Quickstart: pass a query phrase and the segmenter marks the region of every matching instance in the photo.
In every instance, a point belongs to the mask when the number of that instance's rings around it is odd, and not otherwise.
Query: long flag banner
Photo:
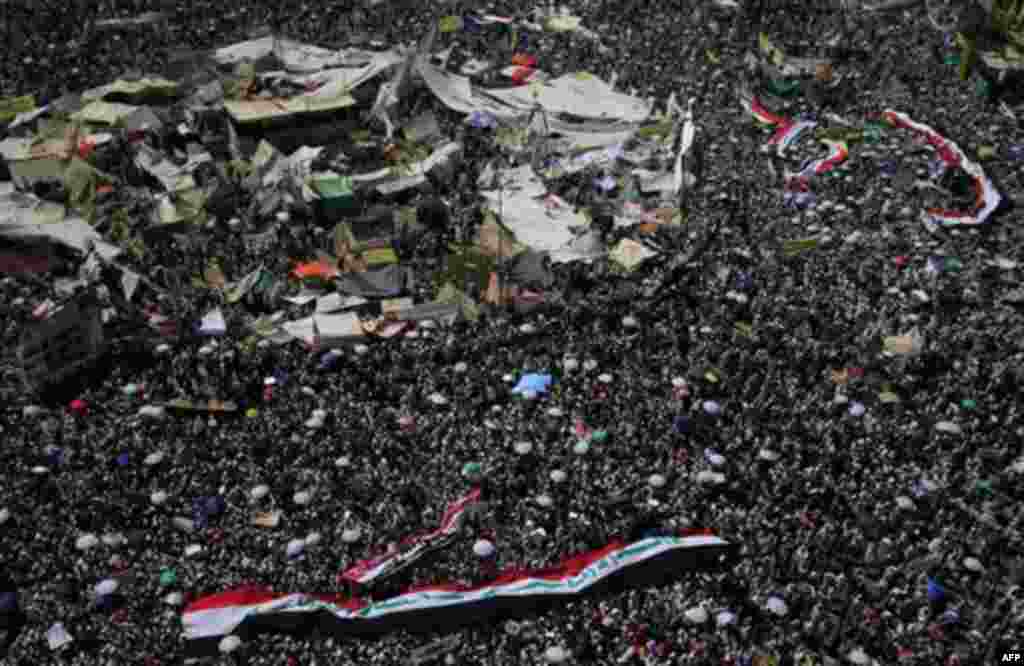
[[[440,526],[435,530],[425,534],[404,539],[396,551],[359,562],[342,573],[343,579],[365,586],[377,580],[390,576],[407,567],[427,553],[444,545],[450,537],[456,534],[469,507],[479,501],[480,489],[475,489],[468,494],[452,503],[443,515]]]
[[[731,548],[728,542],[706,531],[642,539],[633,543],[615,542],[597,550],[576,556],[554,567],[535,571],[521,570],[505,571],[489,583],[477,586],[453,584],[423,586],[382,601],[300,593],[278,593],[259,588],[244,588],[200,598],[185,609],[182,620],[188,655],[198,657],[215,653],[220,639],[233,633],[244,640],[258,633],[300,633],[314,630],[329,636],[373,636],[396,631],[425,632],[454,629],[469,624],[536,613],[540,605],[568,601],[581,594],[667,584],[686,572],[717,567]]]
[[[981,225],[999,207],[1002,197],[979,164],[969,159],[958,145],[942,136],[930,126],[915,121],[906,114],[892,110],[886,110],[882,115],[885,121],[895,127],[910,130],[927,141],[936,151],[947,168],[960,168],[974,180],[976,194],[974,210],[968,212],[939,209],[927,209],[923,214],[925,224],[930,227],[936,226]]]

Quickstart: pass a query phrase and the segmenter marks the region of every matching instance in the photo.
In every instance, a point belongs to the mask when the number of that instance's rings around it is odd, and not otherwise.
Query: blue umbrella
[[[942,602],[946,597],[946,590],[940,583],[931,577],[928,577],[927,582],[927,595],[930,602]]]
[[[494,129],[497,125],[497,119],[491,114],[484,111],[473,111],[468,117],[467,122],[472,126],[479,129]]]
[[[219,494],[211,497],[206,498],[203,504],[203,508],[206,514],[210,516],[217,516],[224,512],[226,508],[226,501]]]
[[[530,393],[537,394],[546,393],[549,389],[553,381],[552,375],[548,374],[538,374],[534,373],[522,376],[517,384],[512,390],[513,393],[523,395]]]
[[[273,376],[277,382],[278,386],[282,386],[288,381],[289,375],[282,369],[278,369],[274,371]]]
[[[19,607],[18,595],[16,591],[8,591],[0,593],[0,613],[12,613],[17,611]]]

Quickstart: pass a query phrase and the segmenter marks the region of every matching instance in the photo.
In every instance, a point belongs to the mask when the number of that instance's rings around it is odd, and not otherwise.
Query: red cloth
[[[534,68],[538,65],[538,59],[534,56],[526,54],[515,54],[512,58],[512,64],[523,67]]]

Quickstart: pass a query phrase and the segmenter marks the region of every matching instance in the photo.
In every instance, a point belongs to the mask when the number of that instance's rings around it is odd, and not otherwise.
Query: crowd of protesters
[[[483,464],[487,510],[468,522],[461,538],[404,582],[483,580],[472,545],[479,537],[494,541],[499,566],[542,567],[652,525],[708,528],[741,547],[740,563],[724,572],[689,574],[671,586],[578,600],[524,621],[463,629],[445,664],[533,664],[553,645],[564,646],[580,664],[638,663],[738,664],[756,654],[884,664],[990,663],[995,651],[1024,635],[1024,549],[1020,541],[1018,461],[1024,439],[1020,214],[1010,206],[983,227],[930,233],[915,218],[923,196],[878,168],[885,159],[912,176],[926,172],[928,163],[908,137],[892,130],[815,187],[815,199],[799,211],[786,206],[757,147],[765,138],[742,113],[733,91],[753,39],[740,19],[693,2],[566,2],[601,39],[549,35],[530,45],[542,68],[555,73],[584,68],[642,97],[692,96],[707,160],[679,247],[704,247],[688,267],[668,260],[632,274],[611,270],[605,261],[555,267],[548,308],[526,315],[491,309],[477,322],[417,329],[417,336],[346,348],[330,369],[304,344],[243,346],[234,311],[216,348],[188,338],[152,356],[126,352],[47,406],[5,374],[0,477],[0,631],[6,629],[5,664],[175,664],[182,660],[181,610],[191,598],[249,583],[284,591],[341,592],[340,570],[410,534],[435,527],[446,506],[472,487],[461,472],[469,461]],[[355,32],[389,43],[414,41],[435,17],[422,7],[286,6],[282,3],[176,4],[171,19],[139,32],[89,33],[92,22],[166,8],[158,3],[106,2],[102,8],[35,5],[23,16],[5,18],[21,38],[8,41],[0,77],[9,95],[43,91],[41,100],[109,81],[124,70],[155,71],[172,50],[229,44],[260,21],[279,21],[297,39],[342,43]],[[1021,164],[1011,156],[1021,128],[934,56],[937,41],[918,10],[883,16],[821,17],[794,4],[764,25],[780,42],[795,41],[806,25],[826,24],[864,58],[846,65],[828,106],[845,117],[866,117],[892,107],[939,128],[968,151],[996,149],[985,169],[1010,203],[1019,195]],[[262,636],[231,657],[252,664],[398,664],[433,637],[398,634],[374,641]],[[190,274],[220,256],[237,277],[262,263],[284,279],[289,260],[322,248],[322,230],[299,216],[278,249],[254,254],[225,229],[214,233],[201,253],[155,248],[144,266],[184,266]],[[417,301],[430,300],[433,251],[480,217],[472,185],[496,148],[478,140],[449,183],[433,183],[416,196],[454,201],[451,225],[411,256]],[[5,276],[0,282],[3,348],[12,351],[47,291],[38,283]],[[137,418],[142,405],[206,398],[235,401],[238,413]],[[531,371],[555,376],[550,392],[525,401],[510,394],[515,379]],[[881,340],[916,329],[923,343],[914,355],[884,354]],[[175,316],[192,322],[216,303],[192,288]],[[829,240],[792,258],[779,253],[779,242],[812,234]],[[92,588],[117,574],[122,603],[97,605]],[[55,657],[45,633],[59,622],[75,640]],[[276,529],[252,525],[254,511],[283,511]],[[320,534],[300,558],[285,555],[289,540]],[[582,456],[573,449],[583,430],[601,433]],[[825,111],[799,97],[792,114]],[[485,9],[495,14],[522,11],[501,1]],[[97,546],[80,549],[82,534],[102,536]],[[315,409],[327,412],[318,428],[306,424]],[[352,543],[341,534],[355,525],[362,535]],[[664,488],[647,485],[654,473],[666,476]],[[708,469],[724,475],[724,483],[707,483]],[[271,492],[256,500],[251,490],[265,483]]]

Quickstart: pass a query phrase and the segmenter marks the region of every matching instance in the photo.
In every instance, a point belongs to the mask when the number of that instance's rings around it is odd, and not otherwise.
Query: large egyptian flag
[[[188,655],[198,657],[216,653],[221,638],[234,634],[245,640],[258,633],[307,633],[315,630],[321,635],[370,637],[401,630],[413,632],[450,631],[465,625],[527,615],[579,596],[669,583],[689,572],[720,567],[734,549],[729,543],[707,531],[689,531],[678,535],[650,537],[632,543],[614,542],[605,547],[570,558],[559,565],[541,570],[506,570],[495,579],[483,585],[444,584],[419,587],[381,601],[304,593],[282,593],[260,588],[238,589],[201,598],[188,606],[182,615]]]

